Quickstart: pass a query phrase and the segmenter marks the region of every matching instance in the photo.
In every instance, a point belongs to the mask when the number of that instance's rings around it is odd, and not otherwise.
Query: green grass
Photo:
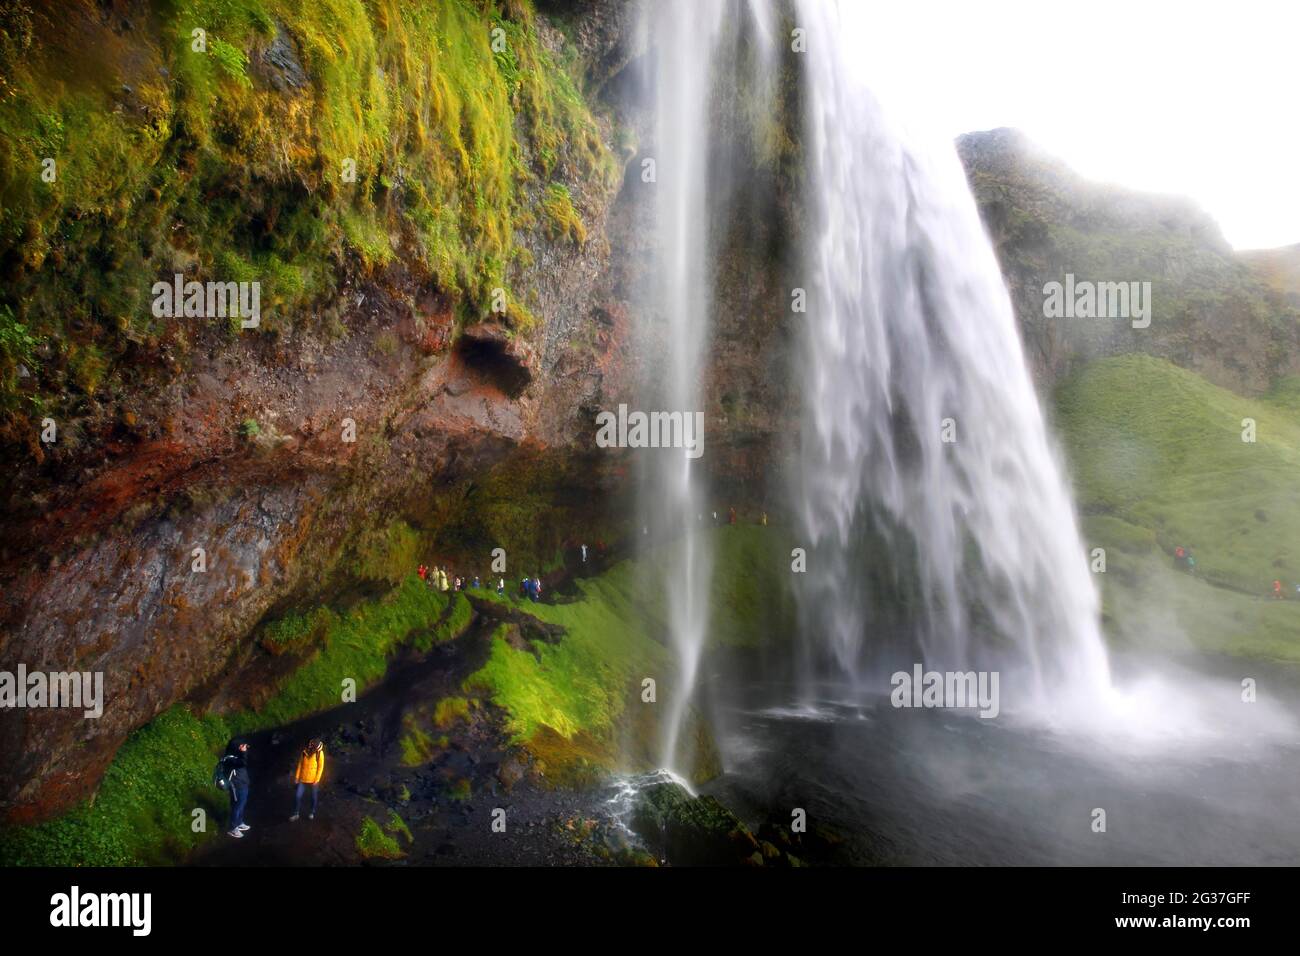
[[[445,729],[458,722],[467,718],[470,712],[470,701],[463,696],[446,697],[439,701],[435,707],[433,719],[434,725],[441,729]]]
[[[404,719],[405,733],[399,742],[402,754],[401,762],[405,766],[411,767],[420,766],[429,761],[435,750],[435,742],[414,720]]]
[[[523,603],[524,610],[545,622],[564,626],[567,635],[557,644],[534,642],[536,654],[512,647],[505,638],[505,625],[492,636],[490,657],[484,666],[467,680],[467,688],[488,694],[494,701],[508,710],[507,728],[520,743],[531,739],[543,726],[568,739],[580,731],[596,734],[612,733],[628,703],[627,686],[647,676],[664,676],[668,660],[664,647],[649,637],[646,614],[638,593],[635,565],[625,561],[598,577],[580,581],[581,599],[567,604]],[[518,603],[513,599],[489,594],[486,599]]]
[[[1153,628],[1182,635],[1201,649],[1300,661],[1300,602],[1269,600],[1272,580],[1280,579],[1290,599],[1300,578],[1300,394],[1291,382],[1261,401],[1239,397],[1161,359],[1131,355],[1092,362],[1057,391],[1057,421],[1072,470],[1089,547],[1107,548],[1107,572],[1101,580],[1110,633],[1125,643],[1137,642]],[[1173,551],[1180,546],[1191,549],[1198,563],[1195,577],[1174,570]],[[1255,420],[1257,442],[1242,442],[1242,421]]]
[[[404,836],[408,845],[412,842],[412,836],[408,826],[395,811],[389,809],[389,819],[382,825],[369,816],[365,818],[355,840],[356,849],[364,859],[399,859],[405,855],[396,837]]]
[[[515,739],[543,757],[553,771],[607,767],[637,755],[654,756],[661,704],[671,692],[675,671],[666,647],[666,606],[661,585],[671,549],[631,561],[623,561],[596,578],[579,579],[579,599],[553,605],[486,593],[484,598],[512,606],[543,621],[565,628],[565,636],[556,644],[535,641],[525,650],[508,642],[509,625],[503,625],[493,634],[488,662],[466,681],[466,690],[484,695],[507,712],[506,726]],[[788,635],[791,624],[788,543],[777,529],[739,526],[709,530],[715,553],[714,596],[715,618],[709,634],[713,647],[758,647]],[[660,703],[651,708],[640,701],[641,681],[648,677],[656,679]],[[702,737],[696,743],[699,773],[705,774],[712,748]],[[708,737],[697,723],[687,733]]]
[[[1300,418],[1292,397],[1276,402],[1245,399],[1210,384],[1198,376],[1158,359],[1133,355],[1096,362],[1061,388],[1057,400],[1058,420],[1073,468],[1080,506],[1085,514],[1107,514],[1152,531],[1166,553],[1180,545],[1194,549],[1200,573],[1210,582],[1257,594],[1265,593],[1275,578],[1300,579]],[[1257,442],[1242,442],[1242,421],[1249,417],[1257,423]]]
[[[343,678],[355,679],[358,693],[383,675],[392,652],[412,633],[430,626],[443,613],[447,597],[427,588],[414,574],[388,596],[361,603],[342,614],[325,609],[290,616],[272,628],[292,641],[306,633],[321,641],[313,656],[288,678],[260,711],[198,717],[185,705],[176,705],[133,734],[118,752],[94,798],[57,819],[33,826],[12,828],[0,836],[0,861],[7,865],[94,866],[174,862],[219,828],[226,812],[226,797],[211,785],[211,773],[222,748],[231,737],[283,724],[342,703]],[[193,833],[190,813],[195,808],[205,808],[208,816],[207,834]]]

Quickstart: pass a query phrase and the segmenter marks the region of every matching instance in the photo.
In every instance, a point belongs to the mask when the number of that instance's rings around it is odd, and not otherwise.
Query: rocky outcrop
[[[956,144],[986,227],[994,243],[1010,291],[1030,363],[1040,387],[1047,389],[1092,358],[1138,351],[1165,358],[1245,395],[1265,392],[1279,377],[1300,372],[1300,310],[1267,284],[1227,245],[1214,222],[1187,199],[1141,193],[1089,182],[1043,152],[1017,130],[1000,129],[961,136]],[[1123,318],[1049,318],[1044,314],[1045,284],[1065,281],[1066,274],[1091,282],[1151,282],[1151,326],[1138,329]]]
[[[410,237],[392,240],[396,258],[381,268],[343,256],[333,294],[305,321],[268,323],[258,332],[188,327],[184,351],[166,338],[146,344],[152,372],[104,400],[88,401],[60,420],[60,441],[39,445],[4,479],[4,533],[0,541],[0,670],[98,671],[105,675],[106,710],[97,721],[67,710],[7,710],[0,724],[0,814],[12,822],[46,819],[91,794],[125,736],[180,700],[231,708],[257,703],[286,666],[253,647],[261,624],[367,583],[358,552],[393,522],[408,522],[432,553],[484,562],[491,547],[532,536],[531,561],[553,555],[565,521],[591,521],[623,493],[631,468],[622,453],[594,453],[594,414],[627,399],[647,373],[632,331],[646,265],[648,189],[622,170],[647,148],[646,123],[627,94],[640,56],[626,3],[539,3],[535,27],[539,45],[558,61],[574,55],[587,69],[587,96],[611,166],[595,162],[586,174],[562,153],[546,175],[522,182],[522,207],[541,210],[548,188],[560,186],[584,229],[551,231],[543,214],[518,216],[505,276],[512,293],[509,315],[489,314],[412,263]],[[737,129],[733,189],[751,197],[721,229],[714,356],[708,374],[709,463],[723,496],[759,500],[776,472],[768,466],[790,424],[787,248],[795,158],[758,163]],[[312,95],[311,61],[291,30],[277,23],[253,46],[247,69],[254,89],[297,100]],[[533,139],[521,135],[522,163],[537,168]],[[141,36],[123,27],[113,41],[127,51]]]
[[[292,606],[319,601],[355,583],[358,540],[402,517],[432,537],[440,519],[429,502],[441,490],[520,459],[584,454],[591,408],[613,402],[625,383],[619,356],[626,327],[621,305],[600,297],[611,254],[607,241],[556,242],[539,221],[515,236],[525,255],[511,265],[513,288],[527,291],[531,323],[466,322],[461,301],[399,259],[378,272],[349,263],[322,320],[278,326],[273,333],[200,331],[197,345],[160,385],[121,395],[116,409],[87,411],[51,445],[32,444],[33,457],[6,477],[5,533],[0,541],[0,670],[103,672],[106,704],[97,721],[67,709],[7,710],[0,721],[0,810],[11,821],[42,820],[90,794],[125,736],[169,706],[211,688],[236,659],[248,677],[246,646],[260,623]],[[281,26],[252,59],[252,73],[272,89],[291,95],[308,79],[294,40]],[[603,236],[618,176],[579,178],[560,161],[553,180],[569,175],[575,210],[593,236]],[[254,699],[260,688],[223,688],[219,696],[231,706]],[[564,37],[539,18],[543,43],[562,46]]]

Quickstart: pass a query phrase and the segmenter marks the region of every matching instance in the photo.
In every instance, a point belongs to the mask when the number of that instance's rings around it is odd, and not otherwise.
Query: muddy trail
[[[625,832],[612,820],[602,792],[569,790],[551,786],[528,752],[510,744],[499,708],[478,701],[456,708],[454,716],[436,714],[438,702],[463,698],[462,681],[485,662],[494,621],[477,614],[469,629],[459,638],[419,655],[409,651],[392,662],[384,679],[357,700],[281,727],[248,736],[252,787],[244,819],[251,828],[241,840],[227,836],[228,804],[214,825],[220,831],[189,858],[198,866],[438,865],[592,865],[623,862],[635,857]],[[315,819],[309,819],[310,793],[304,793],[301,819],[291,822],[294,805],[293,771],[301,748],[314,735],[325,741],[327,760]],[[368,817],[400,848],[400,856],[365,855],[357,842]],[[504,810],[505,832],[493,831],[494,810]]]

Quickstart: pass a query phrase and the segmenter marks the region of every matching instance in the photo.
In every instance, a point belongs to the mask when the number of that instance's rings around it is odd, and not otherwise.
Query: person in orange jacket
[[[290,819],[292,823],[300,818],[300,806],[305,788],[311,787],[311,808],[307,819],[314,819],[318,801],[318,787],[323,775],[325,760],[323,742],[318,738],[312,738],[300,754],[293,778],[296,785],[296,791],[294,812]]]

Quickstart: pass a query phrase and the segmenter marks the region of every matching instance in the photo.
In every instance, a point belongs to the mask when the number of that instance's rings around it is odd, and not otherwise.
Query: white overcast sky
[[[1016,126],[1085,176],[1141,189],[1190,196],[1217,220],[1230,244],[1242,249],[1300,243],[1300,0],[1240,0],[1236,2],[1116,0],[844,0],[845,20],[862,18],[845,35],[865,38],[864,62],[882,99],[907,126],[946,137],[1001,126]]]

